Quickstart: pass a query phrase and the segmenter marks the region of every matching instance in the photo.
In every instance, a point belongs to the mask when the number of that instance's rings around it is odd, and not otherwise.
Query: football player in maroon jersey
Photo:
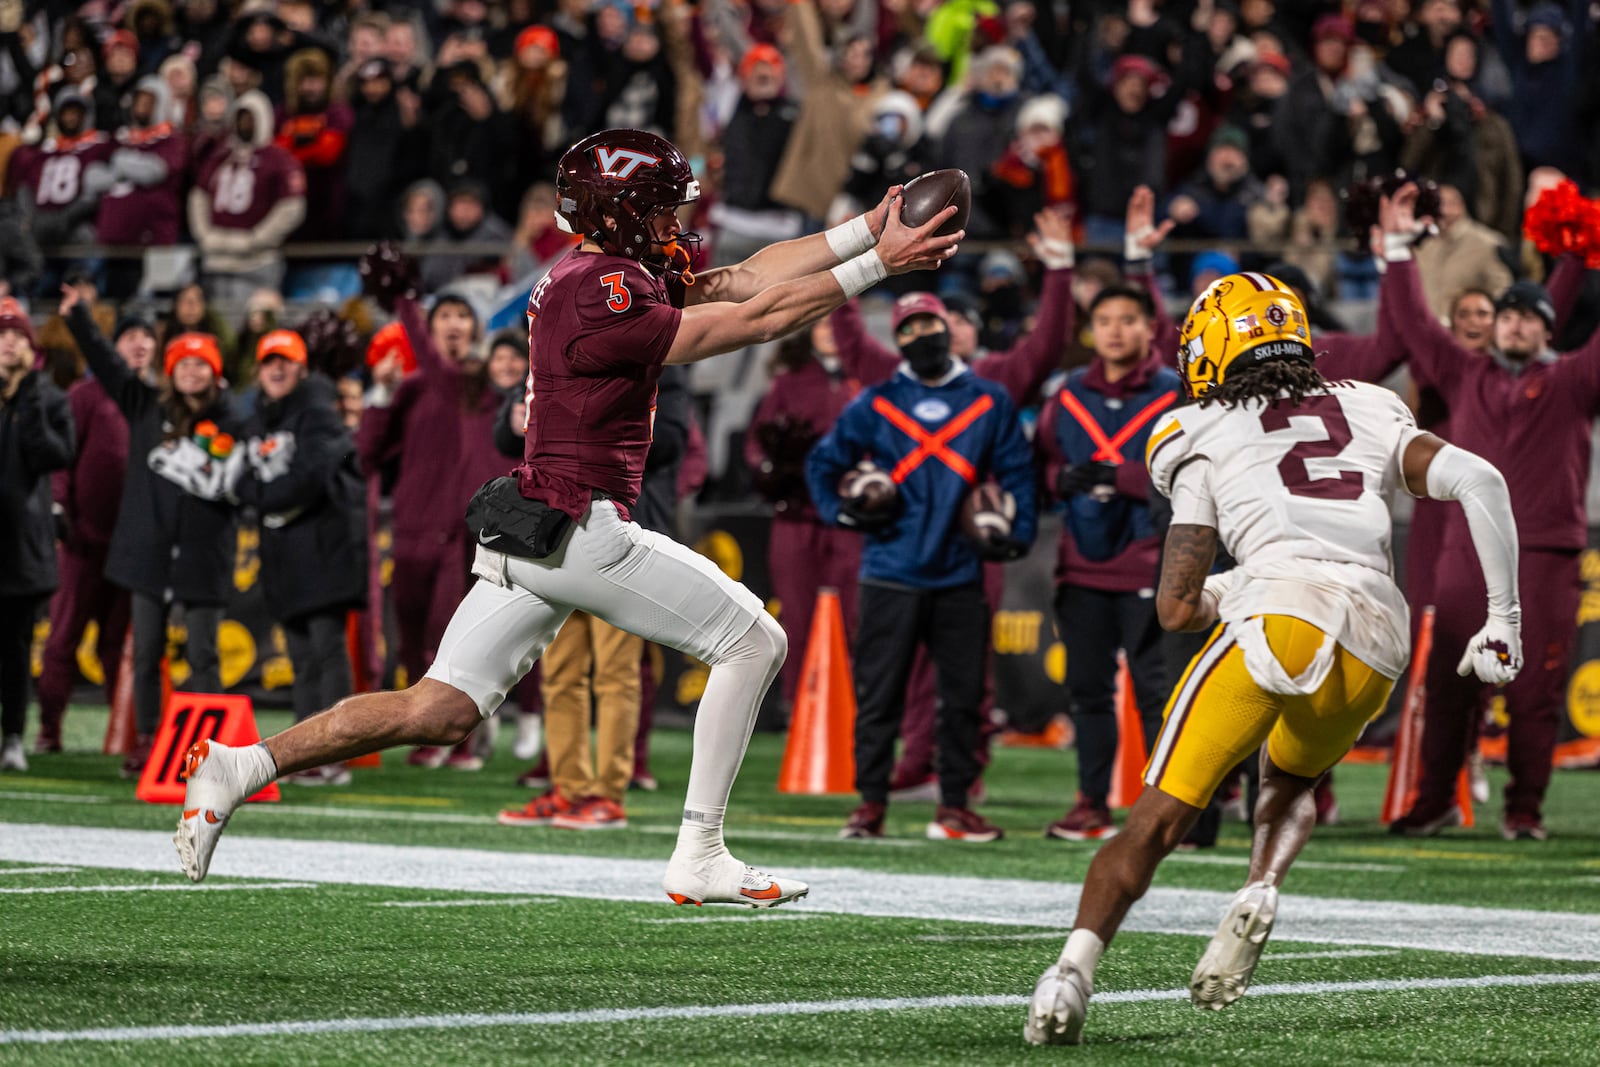
[[[657,381],[664,364],[689,362],[774,339],[815,321],[889,275],[935,267],[955,253],[961,234],[934,236],[954,207],[912,230],[901,221],[895,188],[876,209],[827,232],[769,246],[743,262],[694,278],[689,269],[697,236],[681,232],[677,209],[699,197],[699,186],[682,152],[659,135],[610,129],[569,148],[558,166],[559,220],[582,240],[530,293],[530,363],[524,460],[511,478],[492,480],[473,500],[467,520],[479,543],[473,570],[479,578],[453,616],[428,675],[405,691],[352,697],[259,745],[236,749],[201,740],[186,757],[187,796],[174,840],[186,874],[200,881],[228,818],[243,799],[277,776],[399,744],[455,744],[497,708],[574,609],[695,657],[712,666],[698,712],[682,828],[662,886],[678,904],[714,902],[770,907],[806,894],[802,881],[771,877],[734,859],[722,840],[723,813],[761,701],[786,656],[785,635],[754,595],[695,552],[630,520],[650,442]]]

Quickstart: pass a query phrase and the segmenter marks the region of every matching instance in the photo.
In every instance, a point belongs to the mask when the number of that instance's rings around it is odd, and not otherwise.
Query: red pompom
[[[1524,234],[1541,254],[1555,256],[1571,254],[1583,257],[1589,269],[1600,268],[1600,202],[1585,199],[1574,182],[1566,180],[1543,191],[1524,215]]]

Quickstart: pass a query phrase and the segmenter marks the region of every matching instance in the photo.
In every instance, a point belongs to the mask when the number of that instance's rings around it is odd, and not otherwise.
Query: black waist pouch
[[[572,523],[571,517],[564,512],[540,501],[530,500],[522,495],[514,478],[500,477],[490,481],[480,488],[469,503],[466,514],[466,524],[480,545],[500,552],[525,558],[542,559],[555,552]]]

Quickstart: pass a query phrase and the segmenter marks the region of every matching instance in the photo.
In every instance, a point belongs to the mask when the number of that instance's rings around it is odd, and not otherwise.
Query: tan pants
[[[573,611],[546,650],[541,662],[545,736],[553,786],[570,802],[597,795],[621,803],[633,771],[634,746],[641,706],[640,664],[644,640],[580,611]],[[594,759],[590,752],[591,695],[596,731]]]

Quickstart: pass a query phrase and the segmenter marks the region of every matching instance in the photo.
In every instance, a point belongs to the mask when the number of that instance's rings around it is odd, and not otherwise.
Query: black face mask
[[[950,369],[952,362],[950,354],[951,336],[946,329],[935,333],[920,336],[899,346],[901,354],[918,377],[927,380],[935,380],[944,376]]]

